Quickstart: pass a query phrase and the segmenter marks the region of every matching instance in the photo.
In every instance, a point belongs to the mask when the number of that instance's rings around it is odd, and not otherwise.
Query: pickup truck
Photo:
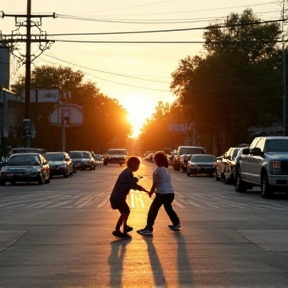
[[[264,136],[262,137],[256,137],[249,146],[242,151],[242,155],[236,160],[235,177],[235,190],[238,192],[243,192],[256,186],[261,187],[261,194],[263,198],[269,198],[273,196],[274,192],[279,191],[288,193],[288,136]]]

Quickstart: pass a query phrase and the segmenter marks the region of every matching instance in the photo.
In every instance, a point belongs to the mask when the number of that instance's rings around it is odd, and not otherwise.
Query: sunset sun
[[[150,118],[154,111],[154,108],[155,104],[147,103],[134,100],[135,101],[130,101],[127,103],[123,103],[123,107],[127,110],[128,113],[127,118],[132,127],[132,138],[138,138],[138,137],[145,122],[147,118]]]

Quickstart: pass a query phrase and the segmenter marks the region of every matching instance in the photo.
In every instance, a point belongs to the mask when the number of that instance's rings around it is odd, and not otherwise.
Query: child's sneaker
[[[127,239],[132,238],[131,235],[127,234],[128,233],[123,233],[119,231],[113,231],[112,234],[116,237],[122,239]]]
[[[134,228],[127,225],[125,229],[126,234],[127,233],[132,231],[133,229]]]
[[[153,235],[153,231],[152,231],[148,229],[144,229],[146,228],[138,230],[137,229],[137,233],[141,235],[146,235],[150,236]]]
[[[169,228],[174,231],[179,231],[181,226],[179,222],[178,224],[168,225]]]

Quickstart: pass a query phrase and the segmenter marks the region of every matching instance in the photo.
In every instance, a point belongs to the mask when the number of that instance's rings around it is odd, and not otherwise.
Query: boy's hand
[[[151,198],[154,192],[152,191],[153,192],[149,192],[148,194],[150,198]],[[147,190],[147,192],[148,192],[148,191]]]

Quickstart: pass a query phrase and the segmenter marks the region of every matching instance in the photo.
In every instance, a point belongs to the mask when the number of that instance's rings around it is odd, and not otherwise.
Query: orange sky
[[[58,1],[32,0],[32,13],[51,15],[55,12],[56,18],[43,18],[41,29],[47,32],[48,38],[56,40],[54,44],[33,62],[32,70],[34,65],[56,65],[69,66],[74,70],[80,70],[84,73],[86,78],[94,82],[101,92],[112,98],[116,98],[129,111],[131,120],[135,125],[135,136],[145,119],[151,116],[159,101],[171,103],[175,98],[170,91],[171,73],[177,69],[180,61],[188,56],[195,56],[202,53],[202,43],[174,43],[181,41],[194,41],[202,42],[203,29],[199,29],[217,21],[221,21],[232,12],[242,13],[245,8],[250,7],[261,19],[280,19],[280,8],[274,4],[282,1],[238,0],[204,0],[200,1],[192,0],[168,0],[164,1],[140,0],[100,0],[64,0]],[[0,9],[7,14],[26,13],[27,2],[23,0],[0,0]],[[9,34],[16,29],[14,18],[4,17],[0,22],[0,28],[3,34]],[[96,35],[54,35],[69,33],[103,33]],[[25,73],[21,70],[11,74],[11,81],[15,80],[20,72]],[[12,73],[16,68],[16,60],[12,58]],[[33,46],[32,52],[39,52],[38,47]],[[138,43],[119,43],[119,41],[133,42],[138,41]],[[94,43],[80,42],[79,41],[94,41]],[[167,43],[146,43],[160,41]],[[186,31],[177,31],[180,29],[191,29]],[[62,42],[69,40],[75,42]],[[118,34],[124,32],[128,34]]]

